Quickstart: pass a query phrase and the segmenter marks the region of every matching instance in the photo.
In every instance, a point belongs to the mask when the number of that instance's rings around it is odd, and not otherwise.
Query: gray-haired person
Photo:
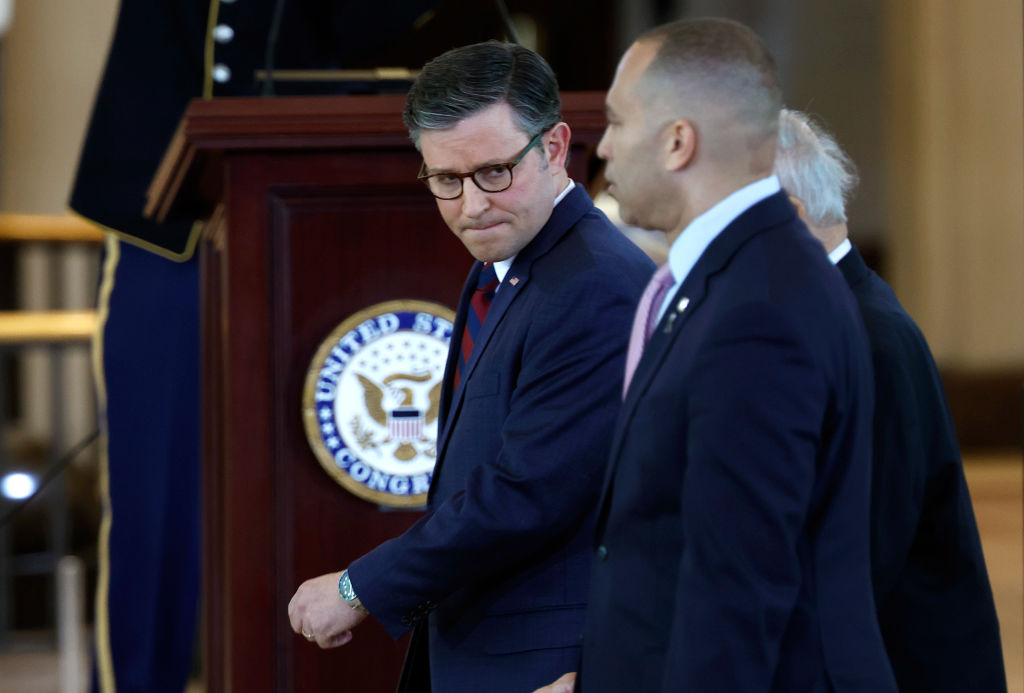
[[[845,203],[857,182],[854,165],[832,136],[804,113],[785,109],[781,114],[775,172],[811,231],[820,240],[854,292],[871,343],[875,382],[875,403],[871,522],[872,577],[877,613],[885,644],[901,693],[962,693],[966,691],[1007,691],[997,617],[955,432],[937,368],[922,333],[886,283],[868,267],[848,238]]]
[[[571,131],[561,117],[558,85],[543,58],[517,45],[489,42],[449,51],[426,65],[410,91],[404,118],[423,160],[420,175],[448,226],[475,259],[458,305],[440,405],[437,461],[425,516],[407,531],[354,561],[346,570],[308,580],[299,587],[288,608],[293,629],[326,648],[346,644],[368,611],[396,639],[414,627],[401,690],[522,692],[551,680],[576,662],[584,619],[596,499],[621,394],[624,359],[634,307],[654,267],[595,207],[581,185],[571,182],[565,169]]]

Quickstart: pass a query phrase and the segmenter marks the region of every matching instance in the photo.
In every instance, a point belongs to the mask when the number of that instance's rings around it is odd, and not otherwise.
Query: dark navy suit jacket
[[[425,627],[418,628],[409,652],[420,651],[425,630],[428,634],[430,677],[434,693],[473,691],[521,693],[548,683],[576,666],[584,617],[594,524],[593,516],[614,421],[620,405],[624,355],[635,305],[654,268],[651,262],[598,211],[579,185],[560,202],[538,236],[520,252],[498,290],[457,389],[452,392],[451,381],[458,339],[453,339],[445,378],[437,462],[426,515],[403,535],[385,543],[349,566],[356,593],[378,621],[397,638],[429,612]],[[453,334],[461,336],[468,304],[481,264],[475,263],[462,294]],[[408,670],[402,675],[412,690],[422,690],[424,673]]]
[[[781,191],[747,209],[710,244],[674,297],[645,350],[618,419],[598,517],[598,539],[579,683],[584,693],[696,691],[802,693],[888,693],[896,690],[875,617],[869,570],[869,506],[872,385],[868,347],[852,295]]]
[[[955,433],[939,374],[923,335],[885,282],[868,268],[855,248],[837,264],[856,297],[871,346],[876,388],[872,513],[872,573],[880,626],[901,693],[996,693],[1007,690],[997,617]]]

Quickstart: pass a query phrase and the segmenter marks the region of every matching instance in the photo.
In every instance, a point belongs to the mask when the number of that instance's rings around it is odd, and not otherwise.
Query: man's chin
[[[477,260],[484,263],[502,261],[511,255],[503,252],[503,249],[483,244],[468,242],[463,243],[472,256]]]
[[[623,223],[629,226],[636,227],[643,227],[642,223],[632,211],[620,202],[619,205],[619,216]]]
[[[651,220],[642,218],[631,210],[620,203],[619,208],[619,216],[622,223],[627,226],[642,229],[649,231],[655,231],[660,229],[651,224]]]

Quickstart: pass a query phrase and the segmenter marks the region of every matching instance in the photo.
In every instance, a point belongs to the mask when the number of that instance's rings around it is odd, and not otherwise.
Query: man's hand
[[[331,648],[347,644],[353,637],[351,630],[367,616],[352,608],[339,594],[338,587],[341,571],[320,576],[306,581],[300,586],[289,602],[288,611],[291,626],[294,632],[301,635],[311,642],[315,641],[321,648]]]
[[[576,677],[576,672],[571,672],[564,675],[554,682],[548,685],[534,691],[533,693],[573,693]]]

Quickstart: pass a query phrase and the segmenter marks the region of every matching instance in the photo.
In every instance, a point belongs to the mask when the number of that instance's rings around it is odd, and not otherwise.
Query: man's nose
[[[489,194],[481,190],[471,178],[464,179],[462,199],[463,214],[468,217],[477,217],[488,209],[490,205],[490,198]]]
[[[603,134],[596,150],[597,157],[606,160],[610,157],[610,146],[607,127]]]

